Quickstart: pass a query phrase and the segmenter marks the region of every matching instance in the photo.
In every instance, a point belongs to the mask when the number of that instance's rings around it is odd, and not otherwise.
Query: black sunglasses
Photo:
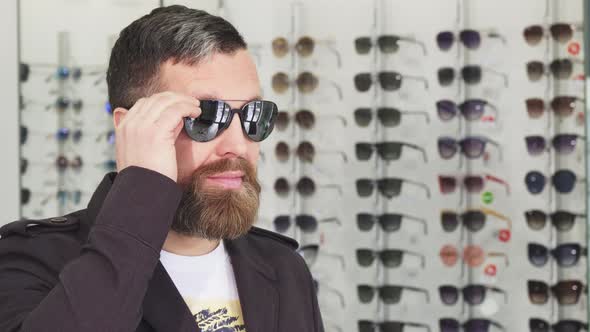
[[[557,299],[558,303],[561,305],[572,305],[578,303],[580,295],[585,291],[585,287],[581,281],[575,280],[564,280],[559,282],[551,287],[545,282],[537,280],[529,280],[527,283],[530,302],[536,304],[545,304],[548,300],[551,292]]]
[[[493,216],[497,219],[506,222],[509,229],[512,229],[512,221],[507,217],[493,210],[485,208],[479,209],[471,209],[459,214],[454,211],[445,210],[441,212],[441,223],[442,227],[445,232],[454,232],[458,227],[461,220],[463,226],[472,232],[478,232],[485,226],[487,219],[487,215]]]
[[[366,284],[362,284],[357,286],[358,297],[361,303],[367,304],[372,302],[377,292],[379,296],[384,303],[389,305],[394,304],[398,304],[401,300],[402,295],[404,290],[406,290],[423,293],[425,296],[427,304],[430,302],[430,298],[428,290],[421,288],[408,286],[392,285],[374,286]]]
[[[425,324],[409,322],[397,321],[390,321],[376,322],[368,320],[358,320],[358,328],[359,332],[374,332],[378,331],[383,332],[403,332],[406,326],[416,328],[423,328],[430,332],[431,330],[429,326]]]
[[[570,267],[576,265],[579,260],[580,256],[587,256],[587,248],[577,243],[566,243],[558,245],[555,249],[550,249],[543,245],[538,243],[528,243],[528,256],[529,260],[535,267],[544,267],[548,261],[550,254],[555,259],[560,267]]]
[[[278,113],[278,106],[273,102],[264,100],[250,101],[245,104],[241,109],[232,109],[230,105],[225,101],[217,100],[200,100],[200,107],[202,112],[200,116],[196,118],[185,118],[184,123],[184,129],[188,136],[198,142],[205,142],[210,141],[219,136],[231,124],[234,114],[238,114],[244,134],[253,141],[259,142],[267,138],[273,130],[275,121]],[[243,101],[241,100],[226,100],[229,101]]]
[[[456,304],[459,298],[459,294],[462,294],[465,302],[471,305],[478,305],[483,303],[486,297],[487,290],[488,291],[499,293],[503,295],[505,304],[507,301],[507,295],[506,291],[496,287],[477,284],[472,284],[461,288],[451,285],[443,285],[439,287],[439,294],[442,302],[446,305],[452,305]]]
[[[471,85],[479,84],[482,80],[483,72],[487,72],[494,75],[499,76],[503,79],[504,86],[508,86],[508,77],[505,73],[501,73],[490,68],[486,68],[479,65],[465,65],[460,70],[460,76],[466,84]],[[444,87],[449,86],[454,82],[457,76],[457,72],[455,68],[451,67],[443,67],[438,70],[437,74],[438,80],[440,85]]]
[[[555,78],[560,80],[569,79],[573,73],[573,69],[574,63],[580,63],[577,59],[571,60],[573,59],[556,59],[551,62],[547,65],[543,62],[539,61],[531,61],[526,64],[526,69],[529,80],[533,82],[538,81],[544,76],[551,74]]]
[[[417,115],[424,116],[428,124],[430,122],[430,118],[428,113],[423,111],[400,111],[399,109],[388,107],[378,107],[377,110],[377,117],[381,124],[386,127],[397,127],[401,122],[401,117],[408,115],[408,116]],[[359,108],[354,111],[354,118],[357,125],[361,127],[367,127],[371,123],[373,116],[373,112],[371,108]]]
[[[561,320],[551,326],[547,321],[537,318],[531,318],[529,321],[530,332],[579,332],[582,330],[588,330],[588,324],[575,320]]]
[[[396,91],[401,89],[404,79],[412,80],[422,82],[427,90],[428,88],[428,82],[426,78],[417,76],[403,75],[398,72],[392,71],[382,71],[378,73],[375,81],[371,73],[359,73],[354,76],[354,80],[355,88],[360,92],[365,92],[370,89],[374,82],[379,82],[382,89],[386,91]]]
[[[373,179],[363,178],[356,181],[357,194],[361,197],[367,197],[372,195],[375,189],[375,184],[378,191],[385,197],[389,199],[399,196],[401,193],[403,182],[407,183],[423,188],[428,199],[431,195],[430,190],[426,184],[410,180],[398,178],[388,177],[389,178]]]
[[[316,231],[319,223],[334,222],[341,226],[341,221],[337,218],[327,218],[318,220],[317,218],[311,215],[304,214],[300,214],[295,216],[295,224],[305,233],[312,233]],[[274,226],[276,231],[280,233],[285,233],[290,227],[292,223],[292,218],[288,215],[278,215],[273,221]]]
[[[552,225],[557,229],[555,230],[562,232],[571,230],[573,228],[576,218],[585,218],[586,214],[574,213],[568,211],[560,210],[554,212],[549,215],[543,211],[539,210],[529,210],[525,212],[525,218],[529,227],[534,230],[540,230],[544,228],[547,222],[548,216],[551,220]]]
[[[399,48],[399,42],[406,42],[418,45],[422,48],[424,54],[426,55],[426,47],[424,43],[413,38],[396,35],[382,35],[377,37],[376,43],[382,53],[389,54],[398,52]],[[363,55],[368,54],[371,49],[374,45],[374,43],[371,37],[359,37],[354,40],[355,48],[357,53]]]
[[[497,322],[486,319],[471,319],[467,321],[462,324],[457,320],[452,318],[443,318],[439,320],[440,332],[459,332],[462,326],[464,332],[487,332],[490,330],[490,326],[494,326],[502,331],[506,331],[505,327]]]
[[[419,253],[405,250],[401,249],[387,249],[379,251],[371,249],[363,248],[361,249],[357,249],[356,252],[357,263],[363,267],[367,267],[372,266],[376,258],[379,258],[383,265],[388,268],[396,268],[400,266],[403,262],[403,258],[404,254],[406,254],[418,257],[421,261],[421,266],[424,267],[425,265],[425,256]]]
[[[423,219],[407,215],[394,213],[385,213],[380,215],[376,215],[368,213],[357,213],[357,225],[360,231],[366,232],[371,231],[376,223],[380,225],[382,230],[386,232],[395,232],[399,230],[401,226],[403,220],[409,220],[421,223],[424,229],[424,233],[427,234],[427,224],[425,219]]]
[[[376,143],[360,142],[355,144],[355,150],[358,161],[366,161],[371,159],[374,150],[376,150],[380,158],[386,161],[395,161],[401,158],[403,146],[417,150],[422,153],[424,162],[428,161],[425,149],[417,145],[405,142],[391,141],[386,142],[380,142]]]
[[[336,184],[328,184],[316,185],[315,181],[309,177],[303,176],[296,182],[295,187],[296,191],[303,197],[310,197],[314,195],[317,187],[322,188],[336,189],[341,197],[342,193],[342,189],[340,185]],[[291,185],[285,177],[281,177],[276,179],[274,185],[274,189],[278,196],[283,197],[287,197],[291,190]]]
[[[477,49],[481,46],[482,35],[483,35],[489,38],[498,38],[504,43],[506,42],[504,37],[500,35],[496,32],[491,30],[487,31],[479,31],[470,29],[466,29],[459,32],[458,39],[466,48],[471,49]],[[453,45],[457,39],[454,32],[450,31],[442,31],[437,34],[436,38],[437,46],[443,51],[448,51]]]

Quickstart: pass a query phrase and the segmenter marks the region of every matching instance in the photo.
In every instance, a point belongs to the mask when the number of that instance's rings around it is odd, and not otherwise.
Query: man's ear
[[[118,128],[118,126],[126,115],[128,111],[129,110],[127,110],[123,108],[119,107],[115,109],[113,113],[113,123],[115,128]]]

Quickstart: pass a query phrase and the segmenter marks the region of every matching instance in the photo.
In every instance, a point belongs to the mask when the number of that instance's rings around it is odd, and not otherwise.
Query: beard
[[[225,158],[200,167],[194,172],[189,183],[184,190],[181,201],[173,220],[171,230],[186,236],[197,237],[209,240],[235,239],[247,233],[256,221],[259,205],[259,199],[261,188],[256,176],[256,171],[248,161],[242,158],[229,159]],[[205,185],[206,177],[228,171],[240,171],[244,173],[240,189],[227,189],[213,185]]]

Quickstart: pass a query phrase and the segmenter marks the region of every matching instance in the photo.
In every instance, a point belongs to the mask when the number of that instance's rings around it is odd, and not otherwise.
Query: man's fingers
[[[162,129],[168,132],[173,132],[178,125],[183,122],[185,117],[189,117],[193,118],[198,117],[201,113],[200,108],[196,107],[191,103],[177,103],[170,108],[160,114],[160,118],[156,121],[156,125]]]

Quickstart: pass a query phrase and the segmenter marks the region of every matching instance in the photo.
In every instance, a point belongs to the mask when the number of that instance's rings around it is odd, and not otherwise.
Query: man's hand
[[[177,166],[175,142],[183,127],[183,117],[190,117],[195,118],[201,114],[200,103],[196,98],[171,92],[161,92],[146,98],[140,98],[130,110],[120,109],[114,110],[126,114],[121,119],[115,129],[116,137],[116,156],[118,172],[129,166],[138,166],[158,172],[177,182]]]

